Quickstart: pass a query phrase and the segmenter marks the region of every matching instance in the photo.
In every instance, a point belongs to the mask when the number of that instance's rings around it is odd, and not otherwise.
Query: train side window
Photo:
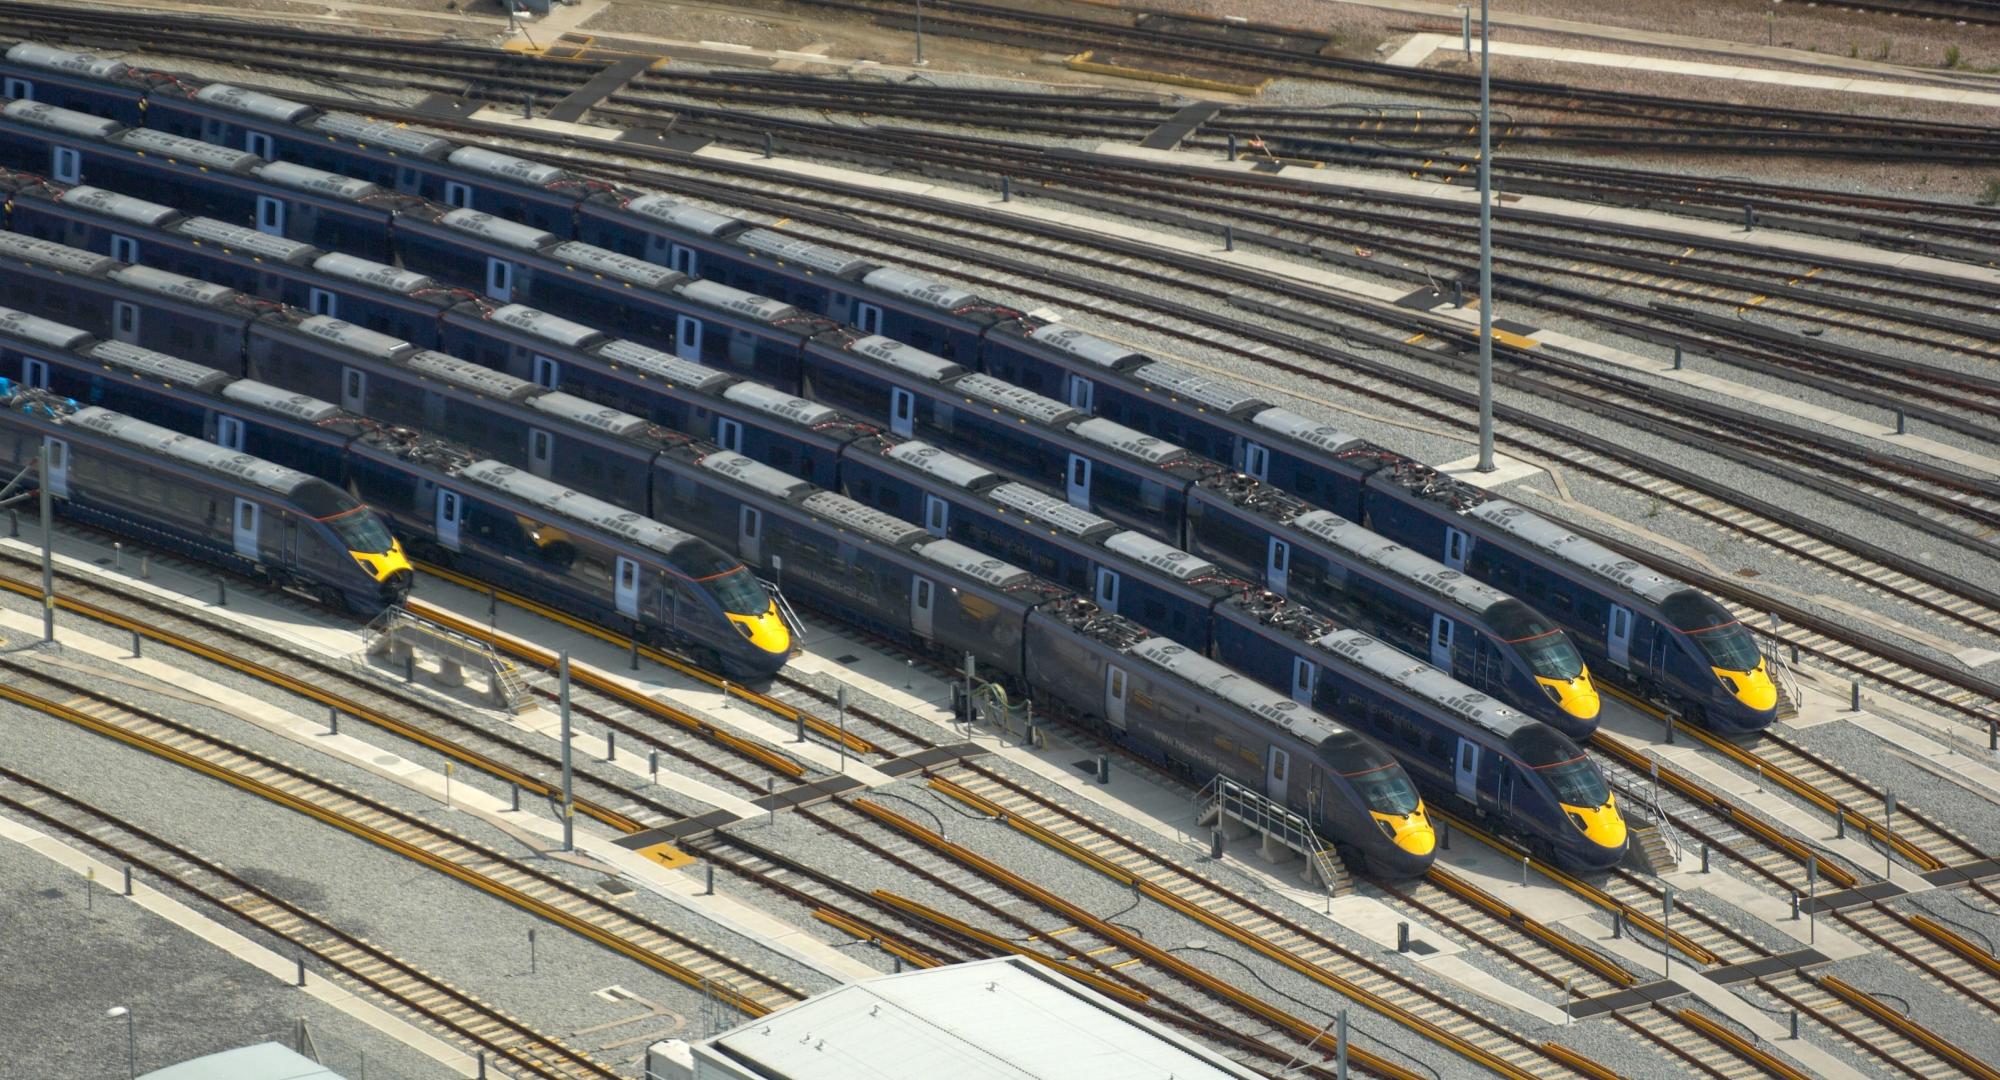
[[[857,327],[867,334],[880,334],[882,325],[882,309],[877,305],[864,302],[857,305],[855,323]]]
[[[553,438],[548,432],[537,429],[530,429],[530,451],[531,471],[538,475],[546,478],[550,473],[553,459]]]
[[[488,257],[486,291],[491,298],[505,302],[511,302],[513,289],[514,265],[506,259]]]
[[[34,100],[33,85],[27,80],[8,76],[5,80],[5,96],[12,99],[23,100]]]
[[[120,235],[112,235],[110,239],[110,256],[118,261],[135,264],[140,261],[138,241],[134,238]]]
[[[743,425],[739,421],[724,417],[716,417],[716,442],[724,448],[736,453],[743,453]]]
[[[925,529],[936,536],[943,537],[947,534],[949,504],[939,497],[926,493],[924,497],[925,503]]]
[[[309,308],[314,314],[337,318],[338,298],[333,292],[312,286],[309,290]]]
[[[669,267],[691,277],[698,277],[698,253],[691,248],[678,244],[674,244],[670,246]]]
[[[80,182],[81,160],[79,151],[71,148],[58,147],[53,150],[52,175],[57,182],[74,184]]]
[[[275,160],[275,146],[274,141],[270,135],[259,132],[246,132],[245,139],[245,147],[246,151],[263,158],[267,161]]]
[[[1444,563],[1450,568],[1462,571],[1465,567],[1467,548],[1467,535],[1464,531],[1451,527],[1445,527]]]
[[[636,588],[637,581],[638,567],[636,563],[630,560],[620,559],[618,563],[619,579],[619,586],[622,591]]]
[[[1243,472],[1260,481],[1268,480],[1269,464],[1269,449],[1255,443],[1245,443]]]
[[[447,204],[461,208],[472,208],[472,192],[469,186],[463,183],[454,181],[446,181],[444,187],[444,200]]]
[[[49,386],[48,363],[44,360],[29,358],[23,358],[22,379],[24,383],[36,388],[45,389]]]
[[[239,452],[244,449],[245,425],[241,418],[226,416],[218,416],[216,440],[217,444]]]
[[[260,195],[257,199],[257,231],[273,235],[282,235],[285,223],[284,204],[281,199]]]
[[[130,343],[135,341],[139,331],[140,315],[137,305],[124,301],[114,301],[114,338]]]

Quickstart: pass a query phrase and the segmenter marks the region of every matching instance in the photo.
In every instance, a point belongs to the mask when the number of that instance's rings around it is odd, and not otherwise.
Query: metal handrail
[[[764,585],[770,593],[782,619],[790,630],[796,643],[804,643],[807,639],[804,624],[777,584],[771,580],[759,578],[760,583]]]

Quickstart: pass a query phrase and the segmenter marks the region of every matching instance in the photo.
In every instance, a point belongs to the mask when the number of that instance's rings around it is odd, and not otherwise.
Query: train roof
[[[813,427],[841,419],[840,414],[833,408],[790,395],[764,384],[745,381],[739,381],[724,389],[721,396],[726,399],[783,419],[800,427]]]
[[[286,161],[269,161],[258,167],[256,171],[261,178],[289,187],[325,195],[348,201],[354,201],[381,193],[384,189],[371,182]]]
[[[1535,513],[1528,509],[1503,499],[1489,499],[1464,511],[1468,515],[1489,523],[1533,547],[1591,572],[1654,604],[1658,604],[1685,586]]]
[[[1328,543],[1352,557],[1383,569],[1476,613],[1482,613],[1494,605],[1510,598],[1505,594],[1328,511],[1313,510],[1292,519],[1292,525]]]
[[[643,418],[560,391],[552,391],[528,398],[525,403],[529,408],[617,438],[636,439],[648,434],[654,425]]]
[[[95,406],[87,406],[78,410],[67,422],[159,456],[230,476],[275,494],[288,496],[304,485],[319,482],[309,475],[187,435],[180,434],[138,419]]]
[[[892,267],[879,267],[862,276],[863,283],[886,292],[890,292],[944,311],[952,311],[974,302],[979,298],[967,290],[925,278],[908,271]]]
[[[1449,674],[1358,631],[1343,628],[1320,636],[1314,643],[1353,666],[1399,686],[1407,692],[1505,739],[1524,728],[1539,722],[1458,681]]]
[[[91,334],[84,330],[10,308],[0,307],[0,332],[22,339],[64,350],[74,349],[92,338]]]
[[[338,252],[329,252],[313,260],[312,268],[321,273],[392,292],[407,294],[440,287],[434,279],[420,273]]]
[[[1217,571],[1217,566],[1181,549],[1135,531],[1126,530],[1106,538],[1102,545],[1111,551],[1183,581]]]
[[[1308,444],[1328,452],[1339,452],[1361,444],[1362,440],[1335,427],[1311,419],[1281,407],[1271,407],[1251,416],[1252,423],[1265,429]]]
[[[690,280],[686,274],[645,260],[579,241],[563,241],[549,252],[568,264],[629,283],[664,291]]]
[[[1071,426],[1070,430],[1091,442],[1111,448],[1156,466],[1177,463],[1192,456],[1186,449],[1170,442],[1152,437],[1104,418],[1094,417]]]
[[[238,379],[221,388],[221,396],[257,408],[276,413],[311,424],[319,424],[352,415],[338,406],[320,399],[286,390],[254,380]]]
[[[954,390],[987,404],[1005,408],[1043,424],[1062,425],[1084,417],[1080,411],[1064,403],[983,373],[973,373],[958,379],[953,385]]]
[[[490,317],[492,321],[518,329],[569,348],[584,348],[607,336],[599,330],[521,304],[508,304],[494,311]]]
[[[988,556],[958,542],[942,539],[935,539],[918,545],[915,550],[925,558],[974,578],[991,587],[1004,590],[1033,581],[1035,577],[1031,572],[1000,559]]]
[[[193,94],[195,100],[229,110],[283,123],[298,123],[313,111],[311,106],[265,93],[218,82],[205,85]]]
[[[712,391],[714,387],[735,379],[733,375],[669,353],[624,339],[612,339],[596,349],[598,357],[702,391]]]
[[[802,314],[798,308],[782,301],[762,296],[704,279],[692,279],[678,286],[678,292],[686,298],[734,313],[753,320],[769,324]]]
[[[1091,512],[1074,506],[1061,498],[1031,486],[1011,481],[993,488],[988,494],[991,499],[1004,506],[1041,520],[1073,536],[1088,540],[1117,529],[1115,523]]]
[[[685,231],[714,236],[734,225],[744,224],[739,219],[676,200],[660,194],[647,194],[630,199],[623,204],[623,209],[664,223]]]
[[[867,260],[806,239],[787,235],[765,227],[756,227],[737,234],[733,239],[739,244],[774,257],[798,263],[818,271],[834,275],[848,275],[870,265]]]
[[[101,277],[108,271],[120,265],[118,261],[107,256],[14,232],[0,232],[0,253],[68,272]]]
[[[24,41],[9,48],[5,55],[8,60],[21,64],[109,81],[122,77],[129,71],[129,66],[121,61]]]
[[[100,340],[78,351],[105,364],[170,383],[181,384],[202,392],[214,392],[233,380],[234,376],[220,370],[167,354],[123,342]]]
[[[980,484],[1001,479],[1000,475],[976,463],[921,441],[908,441],[891,446],[882,452],[884,456],[911,467],[951,485],[969,490]]]
[[[242,173],[264,164],[262,156],[150,128],[128,128],[116,134],[116,141],[122,145],[219,170]]]
[[[715,451],[700,456],[697,460],[699,465],[768,496],[789,502],[801,494],[817,490],[810,482],[790,475],[731,451]]]
[[[894,546],[905,546],[930,536],[919,526],[830,491],[818,490],[800,500],[800,504],[816,514],[842,527]]]
[[[1214,697],[1224,700],[1314,745],[1351,733],[1344,726],[1168,638],[1150,637],[1129,648],[1129,653],[1171,673]]]
[[[447,161],[460,167],[536,187],[548,187],[573,177],[566,171],[556,166],[476,146],[460,146],[446,154]]]
[[[14,99],[0,109],[0,113],[9,118],[68,134],[102,140],[124,128],[117,121],[26,99]]]
[[[1030,339],[1056,348],[1108,369],[1119,370],[1127,360],[1150,361],[1143,354],[1132,348],[1114,343],[1081,330],[1059,324],[1046,324],[1029,331],[1027,335]]]
[[[395,359],[408,355],[417,348],[407,341],[329,316],[312,315],[299,319],[297,329],[308,335],[333,343],[352,351],[384,359]]]
[[[448,227],[477,235],[521,250],[538,251],[558,241],[558,237],[553,233],[472,209],[458,208],[444,213],[438,220]]]
[[[226,247],[240,249],[259,257],[292,265],[305,265],[322,252],[313,245],[207,217],[190,217],[174,225],[175,231],[201,240],[213,242]]]
[[[181,212],[173,208],[134,197],[87,185],[80,185],[69,189],[58,197],[58,201],[68,205],[80,206],[91,211],[152,227],[160,226],[173,219],[183,216]]]
[[[1132,374],[1139,380],[1220,412],[1231,414],[1253,407],[1268,404],[1246,387],[1228,380],[1202,375],[1162,362],[1152,362],[1134,369]]]
[[[491,459],[481,459],[459,470],[458,475],[486,487],[499,490],[546,511],[611,533],[629,542],[667,556],[672,556],[678,547],[698,540],[693,535],[671,527],[635,512],[629,511]]]
[[[207,306],[219,306],[239,296],[238,291],[229,287],[143,265],[125,265],[111,271],[106,275],[122,284]]]
[[[411,371],[439,379],[456,387],[503,400],[520,401],[537,393],[541,388],[535,383],[434,350],[419,350],[404,358],[403,364]]]
[[[376,120],[358,114],[328,110],[304,122],[307,126],[366,145],[374,145],[393,152],[435,160],[446,155],[454,144],[442,137],[425,131],[408,128],[398,123]]]

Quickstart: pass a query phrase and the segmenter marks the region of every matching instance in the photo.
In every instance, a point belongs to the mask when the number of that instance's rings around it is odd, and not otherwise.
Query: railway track
[[[1787,1062],[1746,1042],[1719,1023],[1690,1008],[1675,1010],[1661,1004],[1618,1012],[1615,1017],[1620,1024],[1654,1046],[1658,1053],[1670,1062],[1713,1080],[1812,1080],[1812,1075],[1790,1066]],[[1688,1036],[1691,1029],[1697,1036],[1691,1040]]]
[[[1898,1075],[1917,1080],[2000,1080],[2000,1072],[1977,1054],[1957,1046],[1899,1011],[1896,1007],[1836,977],[1792,972],[1755,980],[1755,985],[1784,1007],[1797,1010],[1812,1027],[1849,1048],[1860,1060],[1869,1061],[1885,1076]]]
[[[0,688],[0,697],[132,746],[311,817],[486,892],[713,997],[754,1018],[806,997],[808,992],[762,972],[748,962],[622,908],[527,862],[428,822],[417,816],[317,777],[307,771],[146,710],[127,705],[82,680],[51,674],[17,661],[0,659],[10,678]]]
[[[1955,996],[1995,1018],[2000,1018],[2000,962],[1989,953],[1960,951],[1949,942],[1966,943],[1933,920],[1905,915],[1878,902],[1862,906],[1839,909],[1830,913],[1833,923],[1846,928],[1850,936],[1869,943],[1896,959],[1947,995]]]
[[[12,768],[0,767],[0,809],[99,852],[106,860],[131,867],[145,883],[191,898],[308,957],[331,980],[417,1019],[451,1041],[489,1055],[517,1075],[564,1080],[610,1080],[622,1074],[501,1009],[426,972],[422,968],[190,850],[137,825],[40,782]]]

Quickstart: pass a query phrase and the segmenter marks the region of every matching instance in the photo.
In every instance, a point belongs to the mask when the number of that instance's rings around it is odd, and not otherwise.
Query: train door
[[[1273,538],[1268,541],[1266,576],[1266,588],[1280,596],[1286,596],[1288,592],[1290,542],[1281,539]]]
[[[22,366],[22,381],[27,385],[35,388],[46,389],[49,384],[49,370],[47,361],[33,358],[24,358]]]
[[[761,565],[761,511],[754,507],[742,506],[739,513],[738,555],[743,562],[752,566]]]
[[[1073,374],[1068,376],[1067,395],[1067,402],[1072,407],[1087,414],[1093,413],[1094,403],[1094,382]]]
[[[141,314],[137,305],[126,301],[113,301],[112,337],[119,342],[138,345],[140,336]]]
[[[259,526],[261,509],[258,503],[238,497],[235,501],[234,526],[233,530],[235,551],[238,555],[255,561],[259,556]]]
[[[1464,571],[1469,546],[1467,534],[1463,531],[1456,528],[1447,526],[1445,530],[1443,557],[1444,564],[1453,570]]]
[[[717,416],[715,436],[717,443],[724,448],[736,453],[743,453],[743,426],[741,422],[733,419]]]
[[[1268,480],[1269,460],[1269,450],[1253,441],[1244,443],[1243,466],[1244,473],[1260,481]]]
[[[245,148],[247,152],[254,154],[268,161],[275,160],[275,147],[273,138],[269,134],[258,132],[245,132]]]
[[[68,447],[66,441],[45,437],[43,452],[47,472],[48,488],[53,497],[68,498],[70,494],[67,481],[68,459]]]
[[[285,203],[280,199],[268,196],[257,196],[256,231],[275,236],[283,236],[285,227]]]
[[[891,388],[891,428],[895,434],[907,438],[912,436],[914,424],[914,409],[915,397],[911,391],[900,388]]]
[[[27,80],[11,77],[7,77],[4,82],[4,93],[7,98],[18,100],[34,101],[33,84]]]
[[[504,303],[512,302],[512,296],[514,285],[514,265],[506,259],[489,257],[487,260],[485,289],[488,296]]]
[[[77,184],[81,182],[81,159],[79,151],[72,148],[53,147],[51,175],[59,183]]]
[[[675,353],[679,358],[692,361],[701,361],[702,334],[703,328],[699,319],[687,316],[677,316],[676,348]]]
[[[554,441],[552,435],[544,430],[532,428],[529,431],[529,460],[530,470],[533,475],[546,479],[551,478],[553,471]]]
[[[349,367],[343,369],[343,376],[341,386],[341,406],[352,412],[366,414],[367,378],[366,373],[357,369]]]
[[[1126,726],[1126,704],[1129,690],[1127,673],[1123,669],[1113,666],[1107,666],[1105,686],[1105,714],[1108,724],[1119,730],[1124,730]]]
[[[1606,640],[1608,656],[1611,662],[1621,667],[1629,667],[1629,649],[1631,629],[1631,611],[1625,607],[1614,604],[1608,608]]]
[[[297,551],[298,521],[292,514],[281,512],[280,531],[280,547],[279,552],[280,564],[284,566],[295,566],[298,560]]]
[[[856,305],[854,321],[858,329],[869,334],[882,334],[883,315],[881,307],[872,303],[861,302]]]
[[[1458,746],[1458,752],[1455,764],[1456,793],[1469,805],[1477,805],[1477,786],[1476,779],[1480,753],[1478,745],[1468,740],[1460,739]]]
[[[1273,744],[1267,752],[1266,796],[1280,805],[1287,805],[1289,788],[1289,753]]]
[[[913,580],[911,596],[911,628],[916,635],[927,640],[932,637],[932,621],[934,601],[934,585],[930,580],[916,576]]]
[[[315,314],[338,318],[338,296],[332,292],[316,287],[310,287],[308,294],[308,309]]]
[[[667,266],[690,277],[698,277],[698,253],[693,249],[673,242],[663,237],[648,235],[645,242],[647,261]]]
[[[109,236],[110,253],[112,258],[122,262],[136,264],[141,261],[139,244],[135,238],[119,235]]]
[[[435,528],[438,544],[448,550],[457,552],[460,548],[460,528],[464,515],[463,500],[457,492],[440,488],[437,493]]]
[[[1433,614],[1430,638],[1430,661],[1432,665],[1448,673],[1452,670],[1453,660],[1452,653],[1455,625],[1451,619],[1439,614]]]
[[[244,450],[245,434],[245,425],[242,419],[229,416],[217,415],[214,441],[217,445],[240,452]]]
[[[536,353],[531,359],[531,381],[546,389],[558,389],[561,379],[561,366],[557,360]]]
[[[616,609],[621,616],[638,619],[640,574],[638,563],[634,560],[620,556],[616,560],[616,573],[614,589]]]
[[[446,181],[444,185],[444,201],[451,206],[461,208],[473,208],[473,192],[469,185],[461,182],[451,181]]]
[[[1091,499],[1091,476],[1092,462],[1088,458],[1072,453],[1069,457],[1066,485],[1067,500],[1071,505],[1085,509],[1089,508]]]
[[[1292,675],[1291,696],[1293,700],[1308,707],[1312,706],[1318,668],[1313,661],[1307,658],[1294,656],[1292,663]]]
[[[1105,610],[1114,614],[1118,613],[1118,604],[1121,582],[1121,577],[1117,572],[1105,567],[1100,567],[1096,569],[1095,592],[1095,599]]]
[[[940,539],[948,536],[949,503],[938,496],[926,493],[924,497],[924,510],[923,521],[926,531]]]

